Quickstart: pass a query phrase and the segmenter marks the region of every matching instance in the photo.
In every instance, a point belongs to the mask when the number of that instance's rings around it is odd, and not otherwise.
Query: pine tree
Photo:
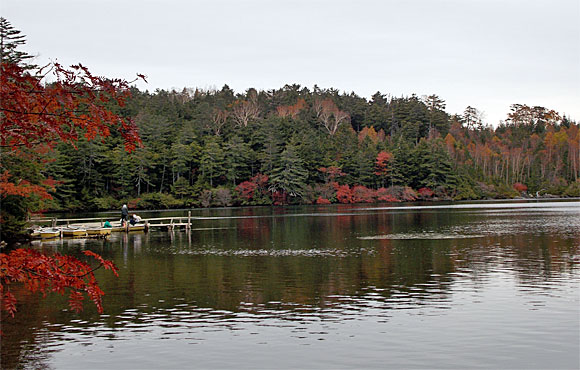
[[[18,50],[18,48],[26,43],[25,36],[21,34],[21,31],[14,29],[8,20],[0,16],[0,61],[3,63],[12,63],[31,68],[26,62],[27,61],[34,57],[25,52]]]
[[[306,185],[305,181],[308,175],[306,170],[304,169],[302,160],[298,155],[295,145],[289,144],[281,154],[280,157],[279,163],[274,169],[270,178],[270,192],[281,191],[293,197],[303,197]]]
[[[251,159],[253,155],[252,151],[248,144],[244,143],[238,136],[234,136],[225,144],[225,159],[226,177],[234,186],[237,185],[238,180],[245,178],[249,178],[250,172],[249,170]]]
[[[210,188],[215,186],[220,177],[224,176],[226,172],[225,165],[225,154],[220,145],[219,140],[212,138],[207,141],[203,149],[200,164],[200,169],[202,173],[202,178],[209,181]]]

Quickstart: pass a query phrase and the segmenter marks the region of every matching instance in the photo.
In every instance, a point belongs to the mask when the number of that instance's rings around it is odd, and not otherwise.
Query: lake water
[[[380,206],[350,205],[194,210],[195,230],[185,231],[113,234],[108,241],[75,239],[33,244],[39,249],[77,255],[87,248],[115,261],[120,270],[120,278],[99,269],[97,276],[105,293],[105,314],[99,315],[89,302],[81,314],[69,312],[65,298],[53,294],[42,300],[36,295],[21,295],[16,319],[3,318],[2,368],[50,368],[61,369],[226,368],[504,368],[579,369],[580,360],[580,201],[506,202]],[[142,214],[151,218],[162,213]],[[187,211],[173,211],[174,216]]]

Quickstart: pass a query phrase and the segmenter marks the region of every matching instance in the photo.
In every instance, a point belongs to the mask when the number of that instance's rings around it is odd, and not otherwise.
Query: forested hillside
[[[436,95],[395,97],[378,92],[368,100],[353,93],[347,94],[333,89],[307,88],[288,84],[279,90],[235,92],[226,86],[219,90],[196,90],[143,92],[133,88],[133,95],[118,113],[135,119],[143,145],[128,155],[120,136],[106,142],[81,140],[75,148],[68,145],[57,145],[41,174],[58,182],[53,199],[44,204],[45,209],[112,209],[127,201],[132,208],[202,207],[257,204],[261,205],[401,201],[419,199],[471,199],[512,197],[522,195],[541,195],[580,196],[580,157],[578,124],[549,109],[516,104],[497,128],[485,125],[478,110],[469,106],[460,114],[451,115],[445,111],[445,101]]]

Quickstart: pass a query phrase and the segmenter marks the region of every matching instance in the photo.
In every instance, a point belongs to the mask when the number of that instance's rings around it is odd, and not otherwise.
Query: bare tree
[[[246,100],[238,100],[233,103],[232,114],[233,119],[236,124],[243,127],[247,126],[250,120],[253,120],[259,117],[260,112],[257,99],[257,95],[253,89],[248,94],[250,99]]]
[[[221,130],[225,125],[229,116],[229,112],[225,110],[221,110],[216,108],[213,112],[212,115],[211,127],[208,127],[213,131],[216,136],[220,136],[221,132]]]
[[[321,124],[326,128],[330,135],[334,135],[337,131],[340,125],[346,122],[350,122],[350,115],[346,112],[340,110],[333,101],[329,98],[323,100],[318,97],[314,99],[313,108]]]

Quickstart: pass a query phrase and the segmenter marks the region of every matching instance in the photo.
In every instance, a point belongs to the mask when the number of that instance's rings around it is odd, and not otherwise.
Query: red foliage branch
[[[85,255],[95,258],[99,263],[97,267],[92,267],[87,263],[81,261],[71,256],[56,254],[49,256],[31,249],[16,249],[7,254],[0,253],[0,297],[2,297],[2,310],[6,311],[13,317],[16,310],[16,299],[10,290],[9,285],[13,283],[21,283],[31,292],[41,292],[44,296],[48,292],[55,292],[62,294],[69,290],[69,305],[72,310],[78,312],[82,310],[82,302],[84,298],[84,292],[96,306],[99,313],[103,313],[102,301],[103,291],[99,288],[93,272],[100,267],[110,270],[117,276],[118,269],[113,263],[90,251],[84,251]]]
[[[43,185],[35,185],[26,180],[21,180],[16,183],[14,183],[9,180],[11,176],[8,170],[0,174],[0,199],[10,195],[14,195],[28,198],[33,194],[38,196],[42,199],[52,199],[52,196],[48,193],[48,189],[53,189],[57,182],[51,178],[44,180]]]
[[[119,79],[109,79],[92,75],[87,68],[80,64],[74,65],[67,69],[57,63],[52,63],[33,74],[16,64],[3,62],[1,66],[0,81],[0,110],[2,117],[0,124],[0,144],[13,150],[22,146],[31,147],[40,143],[45,143],[51,146],[58,142],[73,143],[78,140],[81,133],[89,140],[94,139],[98,136],[108,137],[112,128],[119,130],[125,142],[126,150],[132,151],[140,141],[136,125],[129,119],[121,117],[111,111],[111,104],[123,107],[130,96],[130,82]],[[48,75],[52,76],[53,82],[45,81]]]

